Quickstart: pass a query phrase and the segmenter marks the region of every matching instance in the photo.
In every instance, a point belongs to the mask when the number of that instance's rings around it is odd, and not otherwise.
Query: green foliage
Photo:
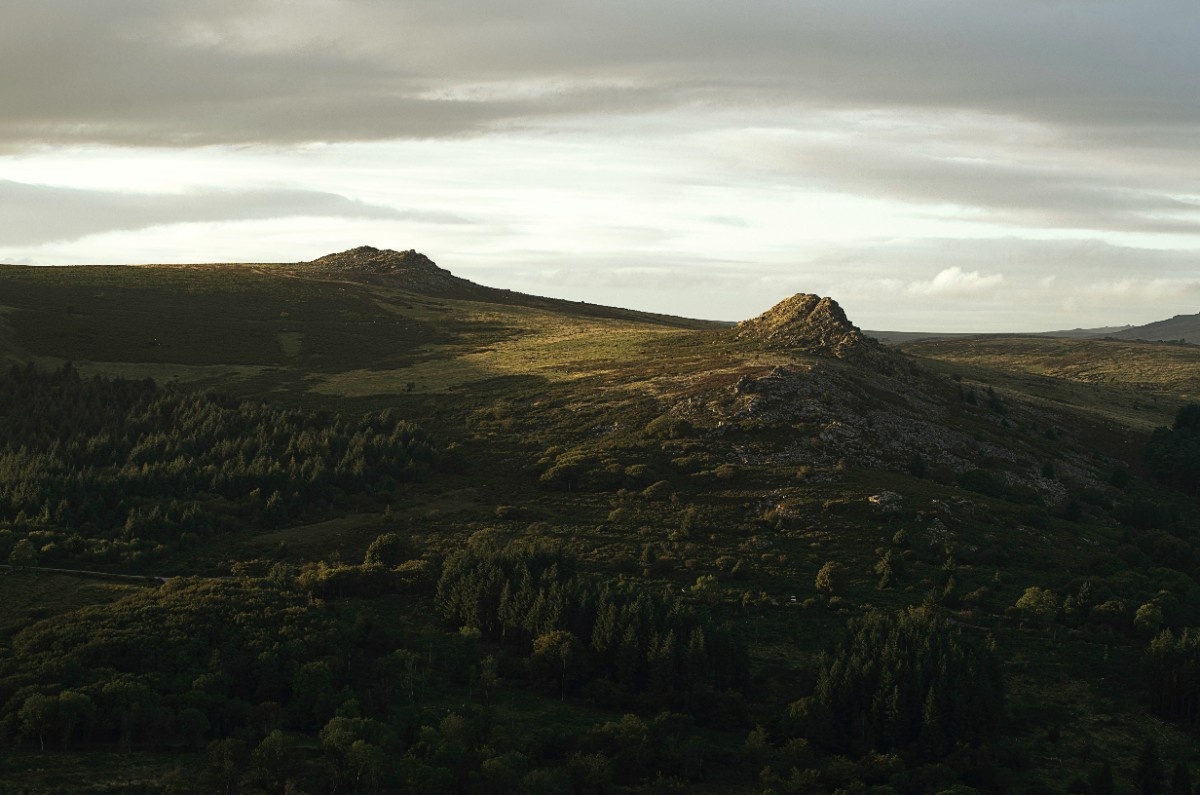
[[[850,621],[845,638],[820,657],[813,697],[794,707],[793,712],[810,738],[832,748],[861,752],[871,749],[883,752],[918,748],[926,755],[936,757],[956,743],[977,744],[991,737],[998,727],[1003,705],[1003,687],[997,658],[986,645],[973,642],[934,615],[915,609],[896,614],[873,611]]]
[[[1065,770],[1078,771],[1075,791],[1111,792],[1093,761],[1112,758],[1128,780],[1145,702],[1132,681],[1171,691],[1154,699],[1186,705],[1187,651],[1160,654],[1161,675],[1135,677],[1138,638],[1200,622],[1199,549],[1187,503],[1127,474],[1129,436],[1165,421],[1151,378],[1127,395],[1098,383],[1073,392],[1047,378],[1005,378],[1003,366],[971,373],[976,409],[954,403],[954,385],[897,359],[905,378],[872,362],[821,362],[728,344],[728,331],[669,333],[629,314],[609,314],[623,325],[578,323],[584,310],[512,295],[532,308],[411,295],[398,276],[374,274],[372,285],[317,281],[292,268],[247,292],[234,268],[211,279],[228,292],[217,301],[190,270],[169,274],[181,296],[190,343],[174,331],[143,351],[146,323],[121,318],[139,293],[125,275],[37,271],[38,284],[73,283],[70,304],[55,290],[0,290],[0,353],[86,358],[88,370],[175,376],[280,401],[273,407],[135,382],[79,379],[93,405],[44,412],[16,447],[0,446],[5,490],[30,499],[0,514],[0,555],[17,563],[171,574],[232,568],[237,580],[211,584],[175,579],[157,591],[102,607],[135,586],[32,572],[10,577],[0,597],[0,740],[19,743],[3,773],[18,780],[50,756],[65,769],[55,777],[100,791],[243,792],[731,792],[822,793],[1061,792]],[[455,455],[379,477],[336,446],[387,405],[448,435]],[[988,744],[959,729],[997,721],[954,644],[995,657],[975,632],[996,631],[1014,675],[1004,739]],[[970,607],[927,633],[895,629],[851,642],[875,616],[867,602],[901,608],[929,597],[929,605]],[[789,367],[787,405],[751,404],[743,421],[729,422],[732,379],[777,364]],[[1040,600],[1006,611],[1029,582],[1054,583],[1069,631],[1009,620]],[[1049,460],[1068,491],[1048,513],[1023,486]],[[945,448],[903,446],[908,430],[889,421],[890,413],[928,423]],[[834,564],[822,599],[788,598],[825,560]],[[901,492],[907,510],[884,514],[855,508],[885,488]],[[823,428],[849,413],[859,441],[846,448]],[[147,768],[103,782],[107,756]],[[1030,509],[955,493],[954,472],[966,465],[965,487]],[[84,340],[86,328],[114,320],[118,328],[95,345]],[[214,422],[209,436],[189,426],[188,403]],[[1183,734],[1159,725],[1163,749],[1178,754]],[[848,635],[820,658],[816,649],[853,617]],[[107,413],[120,416],[94,434],[73,429]],[[670,415],[709,416],[702,434]],[[1068,528],[1072,497],[1088,521]],[[778,705],[801,693],[790,722]],[[939,569],[946,543],[961,563]],[[446,476],[412,484],[433,464]],[[60,328],[43,321],[72,305]],[[246,529],[289,528],[255,537]],[[193,751],[210,745],[208,766]],[[381,526],[369,515],[390,506]]]
[[[30,568],[37,564],[37,553],[31,541],[27,538],[21,538],[13,546],[8,558],[8,562],[13,568],[18,570]]]
[[[1191,403],[1181,407],[1177,413],[1172,428],[1157,428],[1147,443],[1145,456],[1152,471],[1159,480],[1194,495],[1200,494],[1200,418],[1200,404]]]
[[[347,629],[324,610],[305,606],[303,595],[263,587],[251,581],[175,581],[155,591],[138,592],[116,603],[93,607],[33,625],[13,636],[10,652],[0,659],[0,702],[18,710],[26,734],[43,741],[54,726],[66,744],[83,728],[94,724],[93,737],[115,739],[126,745],[164,730],[164,720],[179,711],[196,710],[209,722],[208,727],[194,714],[170,730],[183,732],[182,742],[195,743],[210,729],[226,732],[246,722],[248,705],[270,700],[285,702],[298,695],[289,684],[289,670],[337,651],[346,644]],[[49,693],[13,706],[12,693],[32,687]]]
[[[70,365],[50,374],[29,366],[11,368],[0,377],[0,416],[21,416],[22,423],[0,423],[0,517],[27,533],[37,528],[54,528],[73,556],[97,560],[155,551],[179,544],[188,536],[201,536],[258,521],[273,526],[332,506],[349,494],[392,496],[399,482],[420,478],[434,466],[438,454],[427,433],[386,411],[351,420],[324,412],[280,409],[215,395],[190,394],[157,387],[153,382],[102,378],[82,379]]]
[[[576,575],[577,563],[558,548],[518,541],[495,549],[480,540],[451,555],[444,564],[436,595],[437,610],[453,624],[478,628],[488,638],[529,648],[553,638],[561,649],[566,633],[578,642],[584,668],[630,691],[662,694],[708,688],[719,690],[740,686],[745,677],[745,651],[729,632],[704,613],[693,612],[669,592],[660,594],[596,581]],[[548,652],[535,652],[535,656],[547,657]]]
[[[413,557],[411,545],[395,532],[388,532],[380,535],[372,542],[365,553],[364,564],[368,566],[395,566]]]
[[[543,464],[546,468],[539,477],[539,484],[546,489],[565,491],[610,491],[619,488],[627,479],[625,472],[619,463],[608,457],[580,450],[572,450],[543,458]]]
[[[1044,622],[1051,622],[1056,618],[1059,607],[1058,599],[1052,591],[1038,586],[1029,586],[1014,604],[1016,610],[1027,617]]]
[[[1177,634],[1164,630],[1152,640],[1143,657],[1143,679],[1149,693],[1151,708],[1158,713],[1189,726],[1200,725],[1200,632],[1190,628]]]
[[[819,592],[832,595],[840,593],[844,585],[845,570],[837,561],[827,561],[820,567],[814,579],[814,587]]]
[[[667,415],[663,415],[650,422],[645,428],[645,433],[650,436],[667,439],[677,439],[689,437],[694,434],[694,428],[688,420]]]

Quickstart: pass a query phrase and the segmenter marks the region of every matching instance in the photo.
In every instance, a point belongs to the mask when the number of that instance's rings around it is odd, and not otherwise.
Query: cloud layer
[[[360,244],[421,249],[462,275],[500,286],[728,320],[755,314],[791,291],[831,291],[863,325],[925,328],[1048,328],[1135,322],[1199,309],[1194,277],[1200,257],[1200,92],[1200,6],[1193,0],[1014,0],[1004,3],[781,0],[682,0],[585,2],[445,0],[13,0],[0,27],[0,260],[44,263],[214,260],[295,261]]]
[[[169,224],[238,221],[305,216],[349,218],[404,219],[438,223],[467,223],[462,219],[449,214],[418,211],[400,211],[389,207],[353,200],[331,193],[299,190],[195,191],[172,195],[84,190],[26,184],[0,180],[0,206],[5,207],[5,221],[0,227],[0,245],[25,245],[76,239],[103,232],[141,229]]]
[[[1029,0],[987,5],[940,0],[900,4],[883,0],[763,0],[752,7],[722,0],[596,3],[469,0],[461,2],[358,0],[109,0],[18,0],[0,32],[0,68],[7,77],[0,117],[0,137],[11,144],[65,141],[147,145],[358,140],[467,134],[554,117],[594,116],[682,105],[963,110],[1048,124],[1072,139],[1111,146],[1187,147],[1200,122],[1195,89],[1200,16],[1192,0],[1159,0],[1148,5],[1104,0]]]

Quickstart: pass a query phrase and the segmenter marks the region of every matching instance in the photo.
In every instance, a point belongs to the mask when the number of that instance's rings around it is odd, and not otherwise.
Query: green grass
[[[982,337],[962,339],[944,339],[904,344],[901,349],[945,371],[956,372],[975,381],[1018,392],[1036,401],[1087,412],[1141,431],[1169,423],[1177,406],[1183,403],[1200,399],[1200,347],[1110,340],[1076,340],[1052,338]]]

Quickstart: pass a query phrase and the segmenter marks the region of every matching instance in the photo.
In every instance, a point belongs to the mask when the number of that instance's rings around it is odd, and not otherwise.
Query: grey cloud
[[[468,134],[539,119],[674,107],[681,103],[813,107],[962,109],[1029,119],[1058,127],[1064,139],[1119,145],[1189,149],[1200,120],[1194,77],[1200,69],[1200,12],[1193,0],[1162,0],[1148,4],[1089,0],[981,4],[944,0],[897,4],[891,0],[700,2],[693,0],[574,2],[302,0],[295,3],[155,0],[17,0],[0,33],[0,68],[6,76],[0,112],[0,139],[12,143],[92,141],[141,145],[374,139]]]
[[[1088,168],[1084,165],[1058,166],[958,157],[936,157],[860,141],[853,145],[799,143],[764,157],[753,165],[760,178],[813,188],[926,204],[934,214],[947,205],[969,211],[966,218],[1029,228],[1085,229],[1101,231],[1200,234],[1200,203],[1176,198],[1189,192],[1191,174],[1149,178]],[[747,161],[739,157],[721,176],[729,177],[730,169],[747,167]]]
[[[299,190],[202,191],[177,194],[140,194],[70,189],[0,180],[0,206],[4,206],[4,222],[0,227],[0,245],[24,245],[75,239],[92,234],[118,230],[131,230],[172,223],[253,220],[297,216],[313,216],[409,220],[447,224],[468,223],[463,218],[445,213],[397,210],[389,207],[356,201],[336,194]]]

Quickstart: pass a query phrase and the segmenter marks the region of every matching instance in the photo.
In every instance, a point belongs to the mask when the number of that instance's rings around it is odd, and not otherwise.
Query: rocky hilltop
[[[785,299],[758,317],[738,323],[735,327],[736,338],[743,340],[756,340],[774,348],[786,348],[808,353],[831,355],[838,358],[851,358],[879,347],[875,340],[865,336],[858,327],[849,321],[839,304],[831,298],[801,293]]]
[[[358,279],[365,277],[385,277],[388,284],[414,290],[440,292],[479,287],[472,282],[455,276],[451,272],[440,267],[425,255],[414,250],[398,251],[367,246],[359,247],[321,257],[303,265]]]

